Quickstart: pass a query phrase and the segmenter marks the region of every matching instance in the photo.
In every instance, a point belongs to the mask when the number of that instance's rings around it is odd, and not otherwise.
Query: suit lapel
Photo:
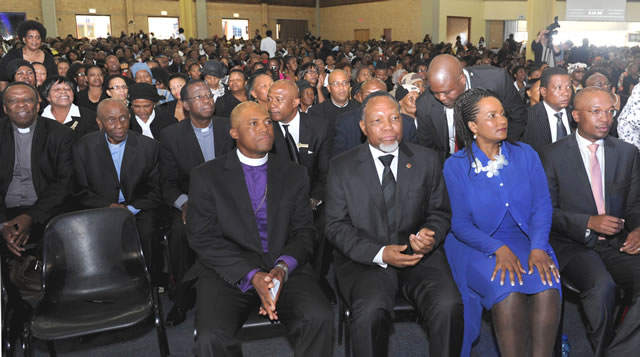
[[[570,172],[575,173],[575,178],[574,182],[578,186],[576,192],[586,192],[585,199],[589,204],[592,212],[597,212],[597,207],[593,196],[590,182],[587,173],[588,168],[585,167],[578,145],[575,132],[567,141],[568,147],[566,158],[568,167],[570,167]]]
[[[219,157],[223,155],[224,151],[225,143],[228,139],[230,135],[228,131],[224,133],[224,129],[220,127],[221,125],[216,126],[216,121],[212,120],[213,125],[214,149],[215,157]]]
[[[369,147],[368,143],[360,145],[358,156],[358,168],[357,172],[360,177],[360,181],[369,191],[371,199],[373,200],[376,210],[385,223],[384,226],[388,228],[388,220],[386,216],[386,208],[384,202],[383,194],[380,181],[377,172]]]
[[[129,182],[129,176],[133,170],[137,170],[135,166],[137,163],[135,159],[135,155],[137,151],[138,142],[138,138],[130,133],[129,134],[125,146],[123,155],[123,159],[121,164],[120,175],[120,186],[126,201],[128,202],[131,198],[133,193],[133,183]]]
[[[616,154],[615,147],[615,143],[607,137],[604,141],[605,173],[604,187],[606,193],[605,196],[605,212],[609,213],[610,207],[610,200],[612,196],[610,192],[606,192],[608,189],[613,187],[614,176],[617,168],[618,158]]]
[[[440,140],[440,144],[443,149],[447,150],[448,137],[448,133],[447,120],[445,112],[445,107],[438,102],[434,99],[435,103],[432,109],[432,113],[431,117],[433,124],[436,129],[437,135]]]
[[[267,185],[268,189],[267,198],[267,214],[268,230],[269,252],[273,251],[272,246],[274,243],[272,237],[276,237],[273,234],[274,227],[278,224],[278,220],[279,203],[281,199],[283,188],[283,183],[287,181],[285,175],[286,171],[286,167],[278,160],[274,156],[268,159],[267,176]]]
[[[5,117],[3,132],[1,136],[2,140],[0,142],[0,152],[4,158],[0,162],[0,169],[1,167],[0,175],[2,175],[1,182],[2,186],[0,189],[3,194],[2,199],[7,191],[13,174],[15,162],[15,145],[13,133],[13,127],[8,117]]]
[[[544,102],[540,102],[537,109],[538,113],[535,118],[541,118],[541,120],[537,120],[540,136],[540,142],[544,145],[552,143],[551,129],[550,128],[548,115],[543,103]]]
[[[101,165],[106,168],[112,178],[113,182],[117,183],[119,186],[119,182],[116,169],[115,170],[115,165],[113,161],[111,153],[108,147],[107,140],[104,136],[104,132],[101,131],[102,135],[100,135],[100,140],[97,141],[97,148],[98,158],[102,161]]]
[[[276,154],[284,158],[290,159],[289,153],[286,144],[284,135],[282,132],[282,128],[279,122],[273,122],[274,136],[274,141],[273,146],[271,152]]]
[[[232,152],[227,155],[225,167],[226,182],[229,183],[234,200],[238,208],[239,215],[248,231],[247,240],[248,244],[253,244],[256,252],[262,253],[262,247],[253,209],[247,187],[243,169],[236,153]]]
[[[189,156],[191,160],[195,160],[196,166],[201,163],[204,163],[204,157],[194,132],[190,119],[186,118],[182,127],[182,133],[184,137],[182,144],[186,146],[186,152],[195,154],[195,156]],[[215,136],[215,130],[214,132],[214,138]]]
[[[309,152],[312,148],[311,144],[312,136],[312,132],[311,123],[307,115],[301,112],[300,117],[299,142],[301,144],[306,144],[307,148],[303,149],[298,147],[301,164],[308,162],[309,158]]]
[[[413,153],[407,145],[401,143],[398,158],[396,193],[396,207],[400,207],[396,212],[397,215],[396,220],[399,228],[401,226],[401,222],[403,215],[403,210],[406,205],[403,204],[406,200],[409,188],[414,187],[413,180],[414,176],[412,167],[416,164],[413,162]]]
[[[47,136],[47,123],[45,123],[46,118],[38,117],[36,121],[35,131],[32,143],[31,162],[32,177],[33,185],[37,193],[40,183],[40,175],[36,173],[40,173],[40,155],[45,152],[44,148]]]

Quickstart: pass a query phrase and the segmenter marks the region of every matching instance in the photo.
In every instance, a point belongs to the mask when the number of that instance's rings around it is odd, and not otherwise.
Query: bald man
[[[281,320],[293,337],[295,356],[331,356],[333,347],[332,341],[333,311],[315,280],[313,271],[308,263],[313,254],[315,239],[312,211],[309,202],[309,182],[305,168],[291,162],[286,156],[269,153],[274,142],[274,128],[268,112],[255,102],[243,102],[232,111],[230,135],[236,142],[237,149],[196,168],[191,173],[190,196],[186,222],[188,242],[197,255],[196,263],[184,279],[196,278],[196,326],[198,333],[193,352],[198,356],[241,356],[241,345],[236,335],[249,313],[259,309],[260,313],[273,320]]]
[[[439,55],[431,62],[427,75],[430,88],[422,94],[416,102],[418,127],[417,132],[417,139],[419,144],[436,150],[440,155],[442,161],[458,150],[462,148],[462,142],[456,140],[453,111],[453,107],[457,98],[469,88],[482,88],[492,90],[501,101],[509,120],[508,138],[515,141],[519,140],[524,131],[527,120],[527,110],[521,98],[513,85],[513,81],[507,71],[496,67],[482,65],[463,68],[457,58],[449,55]]]
[[[114,99],[105,99],[98,104],[97,123],[101,130],[87,134],[78,140],[73,147],[73,157],[76,181],[75,200],[82,209],[110,207],[127,209],[136,216],[136,224],[146,261],[154,283],[158,282],[162,274],[162,258],[160,252],[157,216],[157,210],[161,203],[159,161],[160,144],[155,140],[129,130],[130,116],[128,109],[122,101]]]
[[[350,150],[365,142],[366,138],[359,125],[361,118],[361,113],[360,108],[338,115],[335,126],[335,135],[333,139],[333,144],[331,156],[332,158],[343,152]],[[355,99],[359,104],[371,93],[382,91],[387,92],[387,85],[381,80],[377,78],[372,78],[365,81],[362,85],[361,90],[355,95]],[[401,114],[403,121],[403,142],[416,143],[416,127],[412,118],[405,114]]]
[[[640,348],[640,250],[640,154],[634,146],[609,136],[609,131],[615,114],[614,99],[608,90],[589,86],[575,95],[573,115],[578,127],[575,132],[544,148],[540,154],[547,177],[554,210],[550,242],[557,256],[562,277],[572,282],[581,292],[581,298],[587,321],[587,332],[596,356],[633,356]],[[625,290],[625,294],[630,294],[632,302],[624,320],[614,333],[616,294],[616,285]]]
[[[328,90],[330,94],[330,99],[315,105],[310,108],[309,113],[317,117],[322,118],[328,121],[330,130],[333,133],[337,116],[342,113],[348,112],[358,108],[360,104],[350,99],[351,86],[350,78],[344,70],[339,69],[335,69],[328,75]]]

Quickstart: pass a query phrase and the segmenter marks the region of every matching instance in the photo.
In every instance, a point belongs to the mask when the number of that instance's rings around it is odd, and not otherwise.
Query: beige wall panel
[[[393,40],[402,41],[410,40],[415,41],[422,40],[425,34],[421,32],[423,21],[431,22],[431,18],[421,19],[422,0],[391,0],[389,1],[320,8],[320,33],[323,38],[334,40],[353,40],[354,29],[369,29],[371,37],[379,39],[385,28],[391,28]]]
[[[112,34],[118,35],[122,30],[126,31],[125,0],[95,1],[88,2],[83,0],[56,0],[56,12],[58,19],[58,33],[60,37],[64,37],[70,34],[77,36],[75,15],[94,15],[89,13],[89,8],[96,8],[96,15],[110,15],[111,19],[111,28]]]
[[[0,3],[0,11],[7,12],[25,12],[28,19],[36,19],[42,23],[42,11],[41,0],[2,0]]]
[[[440,38],[436,41],[444,41],[446,37],[447,16],[471,17],[471,32],[470,41],[476,45],[480,37],[485,35],[484,5],[485,1],[481,0],[458,0],[454,1],[448,0],[441,0],[440,5],[440,23],[439,32]]]
[[[527,1],[485,1],[484,6],[484,16],[486,20],[516,20],[520,16],[527,16]]]

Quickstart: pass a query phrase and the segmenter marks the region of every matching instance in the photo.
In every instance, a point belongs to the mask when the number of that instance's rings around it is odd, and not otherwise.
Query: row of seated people
[[[521,355],[530,347],[535,355],[549,355],[557,330],[560,301],[559,271],[582,290],[591,341],[597,354],[626,354],[638,344],[636,299],[617,335],[613,335],[612,316],[616,284],[629,289],[636,298],[640,244],[638,153],[634,147],[608,137],[615,112],[611,96],[591,87],[576,95],[572,127],[557,130],[537,152],[524,143],[515,144],[530,128],[523,103],[503,70],[486,67],[463,68],[455,57],[444,55],[433,60],[429,69],[429,88],[418,100],[417,140],[429,150],[403,139],[416,123],[403,117],[396,101],[375,79],[365,82],[357,96],[362,106],[348,99],[350,85],[345,72],[336,69],[329,77],[331,99],[313,107],[310,114],[299,113],[300,92],[293,81],[279,81],[268,85],[266,109],[261,101],[238,104],[228,119],[214,117],[214,96],[204,81],[191,81],[182,87],[180,96],[188,118],[152,135],[157,141],[129,129],[134,123],[123,101],[106,99],[98,105],[97,122],[101,130],[76,138],[73,130],[38,116],[38,93],[30,84],[11,83],[4,93],[4,108],[9,116],[1,121],[2,157],[12,158],[2,179],[3,254],[22,255],[26,241],[35,240],[47,220],[64,210],[68,197],[75,197],[84,208],[114,206],[129,209],[137,218],[143,249],[152,273],[156,262],[157,224],[152,212],[164,204],[171,208],[173,273],[177,283],[174,311],[187,309],[188,282],[197,281],[197,355],[238,355],[240,346],[235,334],[249,308],[259,306],[263,314],[283,321],[296,340],[296,354],[331,355],[332,311],[308,263],[317,252],[318,231],[336,248],[334,259],[339,289],[353,311],[354,352],[359,356],[386,355],[394,298],[399,288],[423,317],[432,355],[468,355],[479,330],[481,308],[491,309],[500,347],[504,355]],[[329,162],[341,134],[347,133],[351,145]],[[543,72],[543,84],[564,79],[565,72]],[[129,94],[149,99],[155,91],[133,89]],[[277,279],[282,287],[273,298],[269,297]],[[532,343],[527,348],[525,332],[529,327]],[[356,133],[340,127],[355,125]],[[347,104],[334,103],[345,95]]]

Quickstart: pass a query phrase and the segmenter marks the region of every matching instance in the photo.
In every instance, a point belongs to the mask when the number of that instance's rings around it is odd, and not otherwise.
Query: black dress
[[[109,98],[103,91],[100,98],[98,102],[95,103],[90,100],[88,94],[89,88],[85,88],[87,89],[82,90],[77,93],[76,100],[76,105],[90,109],[92,111],[97,113],[97,106],[101,100]]]
[[[227,91],[224,95],[217,100],[215,104],[215,115],[221,117],[230,118],[231,113],[234,108],[241,103],[232,93],[231,91]]]
[[[7,72],[6,74],[6,69],[8,65],[12,60],[19,59],[23,59],[23,53],[22,48],[13,48],[4,56],[0,62],[0,81],[10,82]],[[47,77],[53,76],[58,74],[57,66],[55,62],[52,54],[47,50],[41,50],[44,52],[45,56],[43,63],[47,70]]]

